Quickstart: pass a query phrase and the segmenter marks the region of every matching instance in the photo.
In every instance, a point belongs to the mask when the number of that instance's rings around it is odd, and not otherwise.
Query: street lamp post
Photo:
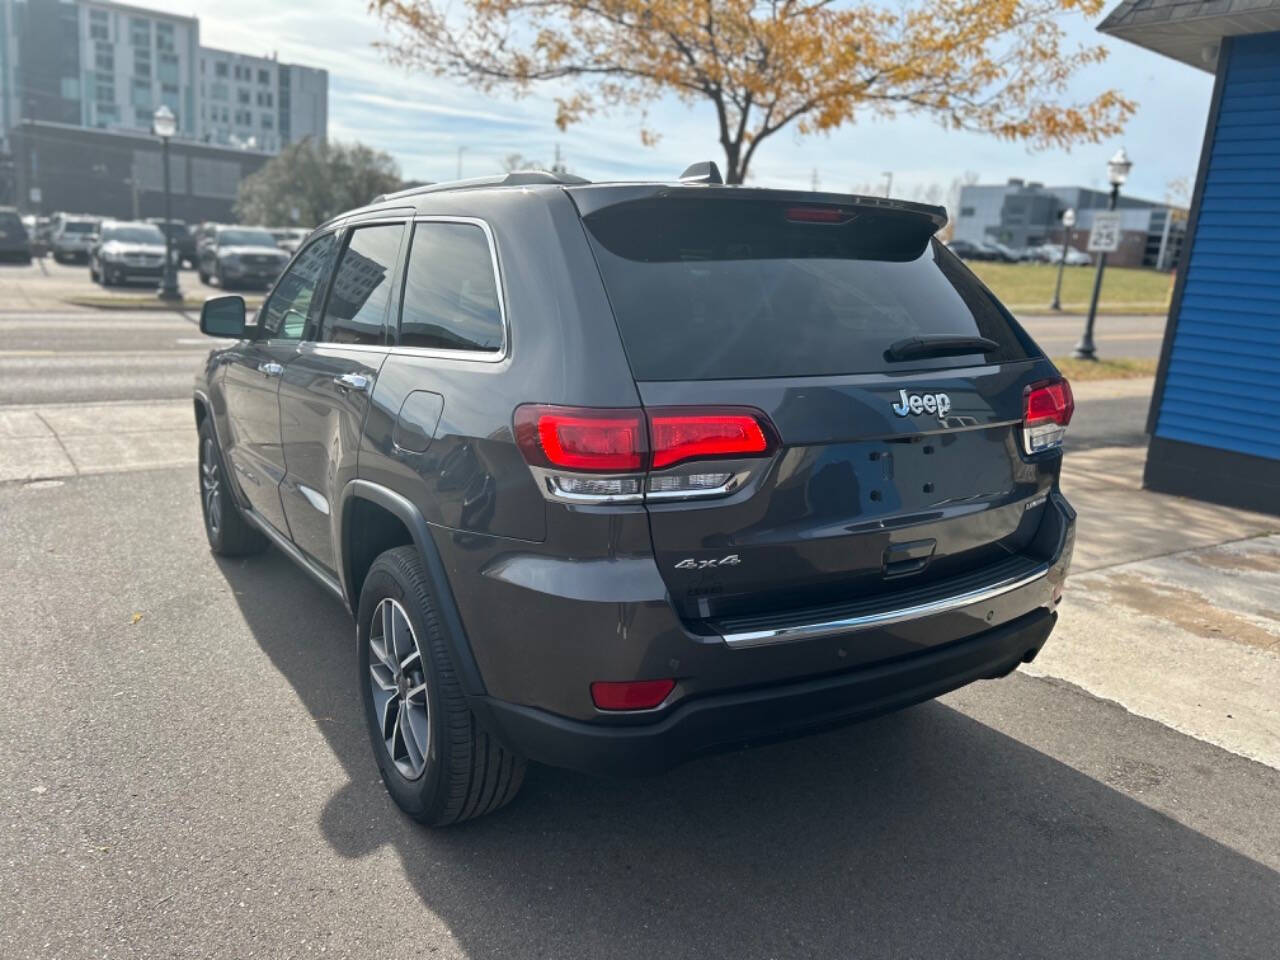
[[[165,253],[161,284],[157,291],[157,295],[161,300],[174,301],[182,299],[173,265],[173,247],[171,213],[171,190],[169,156],[169,142],[176,132],[176,117],[167,105],[162,104],[156,110],[153,116],[153,133],[161,139],[162,151],[165,235]]]
[[[1060,293],[1071,228],[1076,224],[1076,214],[1074,208],[1068,208],[1062,213],[1061,221],[1063,228],[1063,238],[1058,272],[1053,300],[1050,306],[1050,310],[1061,311]]]
[[[1093,334],[1099,297],[1108,254],[1104,251],[1099,253],[1099,259],[1093,287],[1089,311],[1084,332],[1073,353],[1074,358],[1088,360],[1096,360],[1096,349]],[[1108,210],[1112,211],[1116,210],[1121,186],[1125,183],[1133,165],[1122,146],[1108,162],[1108,179],[1111,185]]]

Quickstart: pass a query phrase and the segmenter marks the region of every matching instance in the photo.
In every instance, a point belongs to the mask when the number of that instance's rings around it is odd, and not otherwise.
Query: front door
[[[245,343],[226,369],[223,385],[230,435],[224,445],[231,469],[255,513],[288,537],[289,530],[278,490],[285,473],[278,394],[284,371],[296,356],[313,310],[318,312],[320,298],[314,295],[328,275],[337,241],[332,233],[316,239],[284,274],[260,311],[256,338]]]
[[[399,222],[358,225],[349,229],[319,323],[284,372],[279,398],[286,474],[279,491],[294,543],[321,566],[336,573],[335,545],[338,532],[331,527],[335,501],[347,483],[356,476],[358,450],[373,386],[386,354],[388,312],[394,298],[405,223]]]

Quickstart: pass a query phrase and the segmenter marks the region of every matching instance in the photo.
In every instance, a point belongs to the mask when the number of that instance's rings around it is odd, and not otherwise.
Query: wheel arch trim
[[[350,568],[350,538],[346,523],[347,509],[355,499],[367,500],[385,509],[399,519],[409,532],[424,564],[447,644],[464,693],[469,697],[483,696],[485,692],[483,681],[469,644],[443,562],[421,511],[408,499],[391,489],[367,480],[354,479],[344,487],[336,508],[335,527],[342,537],[336,555],[338,578],[353,615],[358,615],[359,598],[354,592]]]

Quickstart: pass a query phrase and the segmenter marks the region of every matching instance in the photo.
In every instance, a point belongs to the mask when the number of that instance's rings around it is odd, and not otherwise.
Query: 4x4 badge
[[[722,558],[701,560],[690,558],[681,561],[675,564],[675,569],[684,570],[703,569],[727,566],[738,566],[741,562],[739,555],[731,554]]]
[[[906,390],[900,390],[900,403],[891,405],[894,413],[902,417],[912,414],[918,415],[922,413],[936,414],[940,418],[946,415],[952,405],[949,397],[946,393],[926,394],[908,394]]]

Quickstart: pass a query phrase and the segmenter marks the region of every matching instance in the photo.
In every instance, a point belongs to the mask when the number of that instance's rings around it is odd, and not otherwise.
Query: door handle
[[[368,390],[372,382],[370,377],[361,374],[351,373],[347,373],[333,378],[334,383],[342,390],[352,390],[360,392],[364,392]]]
[[[258,371],[268,377],[278,377],[282,375],[284,368],[282,364],[275,362],[262,362],[257,365]]]

